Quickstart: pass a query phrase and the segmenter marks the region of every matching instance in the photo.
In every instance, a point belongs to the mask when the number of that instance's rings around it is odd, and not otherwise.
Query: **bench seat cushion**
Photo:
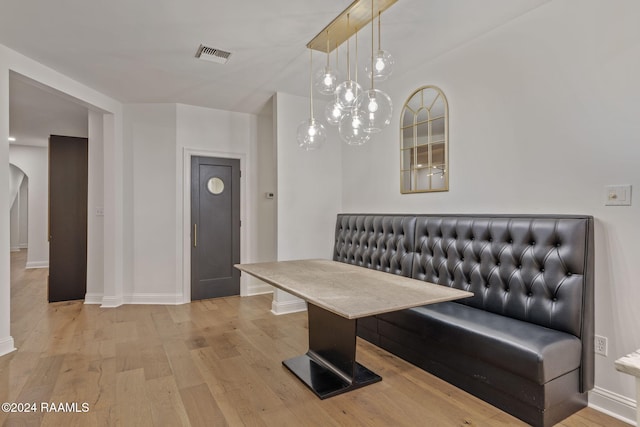
[[[427,340],[432,345],[444,346],[479,359],[500,369],[505,370],[539,384],[543,384],[580,367],[582,341],[573,335],[453,302],[446,302],[389,313],[377,316],[382,320],[393,324]]]

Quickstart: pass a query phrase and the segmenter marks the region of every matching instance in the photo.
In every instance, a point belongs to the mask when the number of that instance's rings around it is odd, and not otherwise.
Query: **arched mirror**
[[[401,193],[413,193],[443,191],[449,190],[448,172],[448,104],[444,93],[438,88],[434,86],[423,86],[411,94],[404,105],[401,115],[400,132],[400,176]]]

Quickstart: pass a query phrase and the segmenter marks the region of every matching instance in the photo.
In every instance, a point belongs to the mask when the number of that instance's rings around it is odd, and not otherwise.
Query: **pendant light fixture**
[[[339,134],[342,140],[349,145],[353,145],[357,146],[365,144],[370,139],[370,135],[365,131],[363,117],[364,112],[354,102],[354,104],[346,108],[344,113],[341,117],[339,123]],[[356,54],[355,64],[358,65],[358,38],[357,27],[355,34]],[[355,79],[356,86],[359,87],[357,81],[358,79],[357,66],[356,65]],[[356,100],[360,95],[356,91]]]
[[[364,131],[368,133],[378,133],[385,127],[390,124],[392,115],[392,105],[390,97],[383,91],[374,88],[375,77],[371,81],[371,85],[370,89],[361,93],[358,97],[356,103],[356,108],[362,112],[361,117]],[[374,7],[374,0],[371,0],[371,13],[372,17],[371,26],[372,35],[371,50],[372,54],[371,59],[371,69],[374,69],[374,43],[373,39],[374,33],[373,23]]]
[[[390,53],[381,48],[381,13],[379,10],[378,15],[378,49],[374,54],[372,51],[372,63],[365,66],[365,70],[370,79],[372,76],[372,69],[373,71],[373,79],[377,81],[384,81],[391,75],[393,70],[394,60]],[[373,16],[372,18],[372,40],[373,38]]]
[[[309,75],[310,93],[310,118],[300,123],[297,129],[297,141],[299,147],[307,151],[317,149],[323,144],[326,139],[326,132],[323,124],[315,120],[313,108],[313,50],[309,49],[310,53],[310,71]]]
[[[334,101],[328,103],[325,109],[325,117],[329,125],[338,125],[342,116],[344,112],[343,109],[335,99]]]
[[[340,107],[344,109],[351,107],[355,104],[355,100],[358,94],[362,91],[362,87],[356,82],[351,80],[350,67],[350,59],[349,54],[350,44],[348,39],[347,41],[347,80],[341,83],[336,90],[336,100]],[[349,22],[350,16],[347,14],[347,28],[349,28]]]
[[[330,68],[330,48],[329,32],[327,29],[327,57],[326,66],[322,68],[316,73],[315,80],[315,86],[319,93],[325,95],[330,95],[334,94],[338,84],[338,79],[339,77],[337,72]]]
[[[334,90],[334,95],[333,100],[328,103],[325,109],[325,117],[329,125],[336,126],[338,125],[341,117],[344,112],[343,109],[337,101]],[[336,70],[338,67],[338,61],[339,57],[338,52],[338,45],[336,45]]]
[[[337,125],[340,139],[351,145],[361,145],[367,142],[375,132],[379,132],[390,123],[392,112],[391,100],[388,95],[374,87],[374,82],[387,77],[393,65],[393,58],[381,49],[381,13],[397,2],[397,0],[353,0],[353,2],[337,16],[319,33],[307,43],[307,48],[327,53],[327,65],[315,73],[310,71],[310,92],[317,90],[322,94],[334,94],[323,112],[328,124]],[[365,91],[358,83],[357,32],[368,24],[372,24],[371,59],[370,64],[364,67],[371,79],[371,88]],[[311,94],[310,99],[310,119],[299,125],[298,132],[298,144],[305,149],[313,149],[320,145],[326,138],[325,128],[313,116],[313,99]],[[338,51],[338,47],[347,42],[347,63],[346,80],[335,87],[335,91],[330,91],[337,80]],[[355,80],[351,80],[350,38],[356,34],[356,61]],[[378,52],[374,51],[375,16],[376,12],[378,16]],[[332,45],[336,51],[336,66],[331,70],[330,57]]]

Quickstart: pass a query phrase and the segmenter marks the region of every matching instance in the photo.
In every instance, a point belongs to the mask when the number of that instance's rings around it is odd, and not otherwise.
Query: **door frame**
[[[240,219],[242,225],[240,229],[240,260],[245,263],[248,258],[248,238],[251,234],[251,225],[247,219],[246,213],[250,210],[250,202],[247,196],[248,192],[246,174],[247,156],[243,153],[211,151],[199,149],[183,148],[182,194],[178,194],[177,206],[182,205],[182,215],[177,211],[177,227],[182,230],[178,235],[176,244],[178,248],[182,247],[182,257],[177,257],[176,282],[178,285],[177,294],[182,296],[182,303],[191,303],[191,177],[191,158],[195,156],[212,157],[232,159],[239,159],[241,172],[240,183]],[[240,276],[240,296],[248,296],[248,276],[246,274]]]

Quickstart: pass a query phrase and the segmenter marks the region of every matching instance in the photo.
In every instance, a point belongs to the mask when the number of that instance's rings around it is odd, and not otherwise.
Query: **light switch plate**
[[[604,194],[606,206],[631,206],[631,193],[632,185],[611,185],[609,186],[605,186],[605,194]]]

